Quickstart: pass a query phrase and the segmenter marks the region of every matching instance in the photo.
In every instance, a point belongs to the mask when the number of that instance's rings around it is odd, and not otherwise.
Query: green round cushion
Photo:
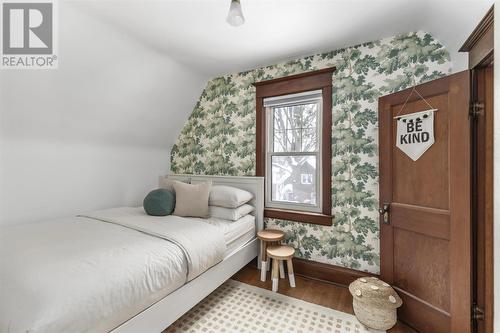
[[[175,206],[175,195],[172,191],[165,189],[161,188],[152,191],[148,193],[143,202],[143,206],[145,211],[148,215],[157,216],[164,216],[172,214]]]

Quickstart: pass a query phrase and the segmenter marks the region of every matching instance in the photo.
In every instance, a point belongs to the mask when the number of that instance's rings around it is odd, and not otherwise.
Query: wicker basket
[[[360,278],[350,284],[349,290],[353,297],[353,306],[354,312],[359,321],[367,327],[379,330],[388,330],[396,324],[397,318],[397,308],[402,305],[402,300],[390,285],[374,277],[368,277],[364,278]]]

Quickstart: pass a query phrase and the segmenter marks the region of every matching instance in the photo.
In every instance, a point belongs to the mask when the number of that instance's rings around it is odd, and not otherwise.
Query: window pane
[[[317,132],[316,128],[309,128],[307,129],[303,129],[302,132],[302,145],[301,150],[304,152],[309,152],[318,151]]]
[[[301,126],[304,128],[308,128],[313,127],[314,129],[317,125],[317,120],[318,106],[317,102],[312,104],[308,104],[302,105],[300,106],[302,115],[302,121]]]
[[[274,132],[274,141],[273,139],[274,152],[284,152],[287,150],[286,146],[287,148],[286,142],[287,140],[285,131],[276,131],[278,132]]]
[[[316,205],[317,196],[316,189],[316,175],[317,165],[316,156],[272,156],[272,186],[271,195],[272,201],[307,204]]]
[[[317,125],[318,103],[304,104],[272,108],[273,120],[273,148],[275,152],[310,152],[319,150],[317,140]]]

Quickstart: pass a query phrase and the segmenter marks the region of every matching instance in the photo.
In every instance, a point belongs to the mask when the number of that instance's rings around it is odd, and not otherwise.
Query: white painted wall
[[[92,18],[69,3],[60,2],[59,27],[59,70],[0,71],[0,225],[14,224],[73,215],[87,210],[124,205],[140,205],[146,193],[156,185],[158,175],[169,171],[170,148],[199,96],[206,79],[192,70],[170,59],[114,28]]]

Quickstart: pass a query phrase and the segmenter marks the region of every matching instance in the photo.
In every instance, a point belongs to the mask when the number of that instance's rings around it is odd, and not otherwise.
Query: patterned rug
[[[178,333],[182,332],[193,333],[275,333],[308,332],[321,333],[325,332],[338,333],[354,333],[381,332],[367,329],[352,315],[276,293],[233,280],[229,280],[220,287],[168,328],[164,333]]]

